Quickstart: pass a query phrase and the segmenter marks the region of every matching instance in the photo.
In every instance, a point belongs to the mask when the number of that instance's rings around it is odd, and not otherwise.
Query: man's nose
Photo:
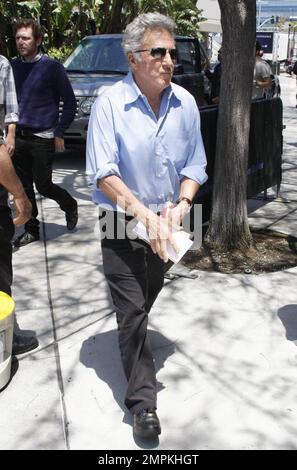
[[[167,65],[173,66],[174,64],[170,54],[169,50],[167,50],[165,56],[163,60],[166,64]]]

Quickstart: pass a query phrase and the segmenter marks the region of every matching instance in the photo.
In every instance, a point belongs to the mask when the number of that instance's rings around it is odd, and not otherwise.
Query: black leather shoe
[[[151,410],[143,409],[134,415],[133,430],[135,435],[139,436],[137,437],[148,438],[157,437],[161,432],[161,428],[159,420],[155,410]]]
[[[38,347],[39,343],[35,335],[26,336],[24,335],[18,334],[14,334],[13,336],[12,353],[14,355],[22,354],[30,351]]]
[[[28,244],[39,240],[39,234],[32,234],[28,232],[25,232],[17,238],[13,243],[15,247],[19,247],[24,246]]]
[[[75,208],[74,208],[70,210],[66,211],[65,215],[66,219],[66,223],[67,227],[68,230],[72,230],[76,227],[78,220],[78,215],[77,202],[75,202]]]

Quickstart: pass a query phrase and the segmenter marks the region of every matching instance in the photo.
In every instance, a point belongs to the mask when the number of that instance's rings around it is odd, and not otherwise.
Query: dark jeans
[[[65,212],[74,208],[76,204],[75,199],[71,197],[68,192],[52,182],[52,168],[54,157],[54,144],[53,139],[45,139],[32,136],[24,137],[18,136],[16,139],[16,148],[13,158],[13,162],[17,173],[24,187],[26,193],[32,204],[32,217],[25,225],[25,230],[34,235],[39,233],[39,222],[37,219],[38,212],[33,184],[34,182],[38,192],[45,197],[55,200],[59,205],[61,209]]]
[[[6,207],[2,207],[1,205],[0,210],[0,290],[11,296],[11,292],[12,278],[13,277],[12,270],[12,248],[11,241],[13,237],[14,233],[14,225],[12,221],[10,208]]]
[[[128,386],[125,401],[126,405],[130,411],[135,413],[141,409],[150,408],[156,408],[156,375],[150,343],[147,332],[148,314],[163,285],[164,279],[164,262],[156,255],[152,251],[149,245],[139,239],[133,240],[126,239],[105,239],[101,241],[104,271],[111,293],[115,308],[119,332],[119,345],[124,369],[128,382]],[[105,212],[101,212],[100,221],[100,230],[105,232],[104,220]],[[118,224],[125,224],[124,215]]]

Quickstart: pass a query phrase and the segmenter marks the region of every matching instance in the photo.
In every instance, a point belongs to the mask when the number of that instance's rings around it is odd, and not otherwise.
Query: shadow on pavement
[[[110,388],[113,394],[115,400],[124,413],[123,422],[132,426],[133,424],[133,417],[124,404],[127,384],[122,367],[118,342],[118,333],[116,329],[111,331],[103,332],[89,338],[83,342],[80,354],[80,360],[86,367],[94,369],[99,379],[105,382]],[[157,331],[152,330],[148,330],[150,340],[154,357],[156,373],[163,368],[167,358],[175,352],[175,345],[166,337]],[[142,448],[152,448],[159,446],[159,439],[142,439],[134,436],[135,443]],[[159,391],[165,388],[163,383],[157,382],[157,389]]]
[[[284,327],[286,332],[286,336],[287,340],[294,342],[297,346],[297,304],[289,304],[282,307],[278,310],[278,315],[283,324]]]

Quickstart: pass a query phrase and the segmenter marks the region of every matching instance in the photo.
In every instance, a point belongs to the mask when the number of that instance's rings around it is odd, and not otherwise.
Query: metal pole
[[[287,61],[290,57],[290,29],[291,25],[289,22],[288,29],[288,37],[287,52]]]
[[[274,31],[275,41],[274,58],[274,72],[277,76],[278,72],[278,62],[279,38],[279,28],[276,28],[275,33]]]
[[[258,22],[258,28],[260,27],[261,19],[261,2],[262,4],[261,0],[259,0],[259,7]]]
[[[293,44],[291,49],[292,51],[292,56],[296,55],[295,54],[295,32],[296,32],[294,27],[293,34]]]

